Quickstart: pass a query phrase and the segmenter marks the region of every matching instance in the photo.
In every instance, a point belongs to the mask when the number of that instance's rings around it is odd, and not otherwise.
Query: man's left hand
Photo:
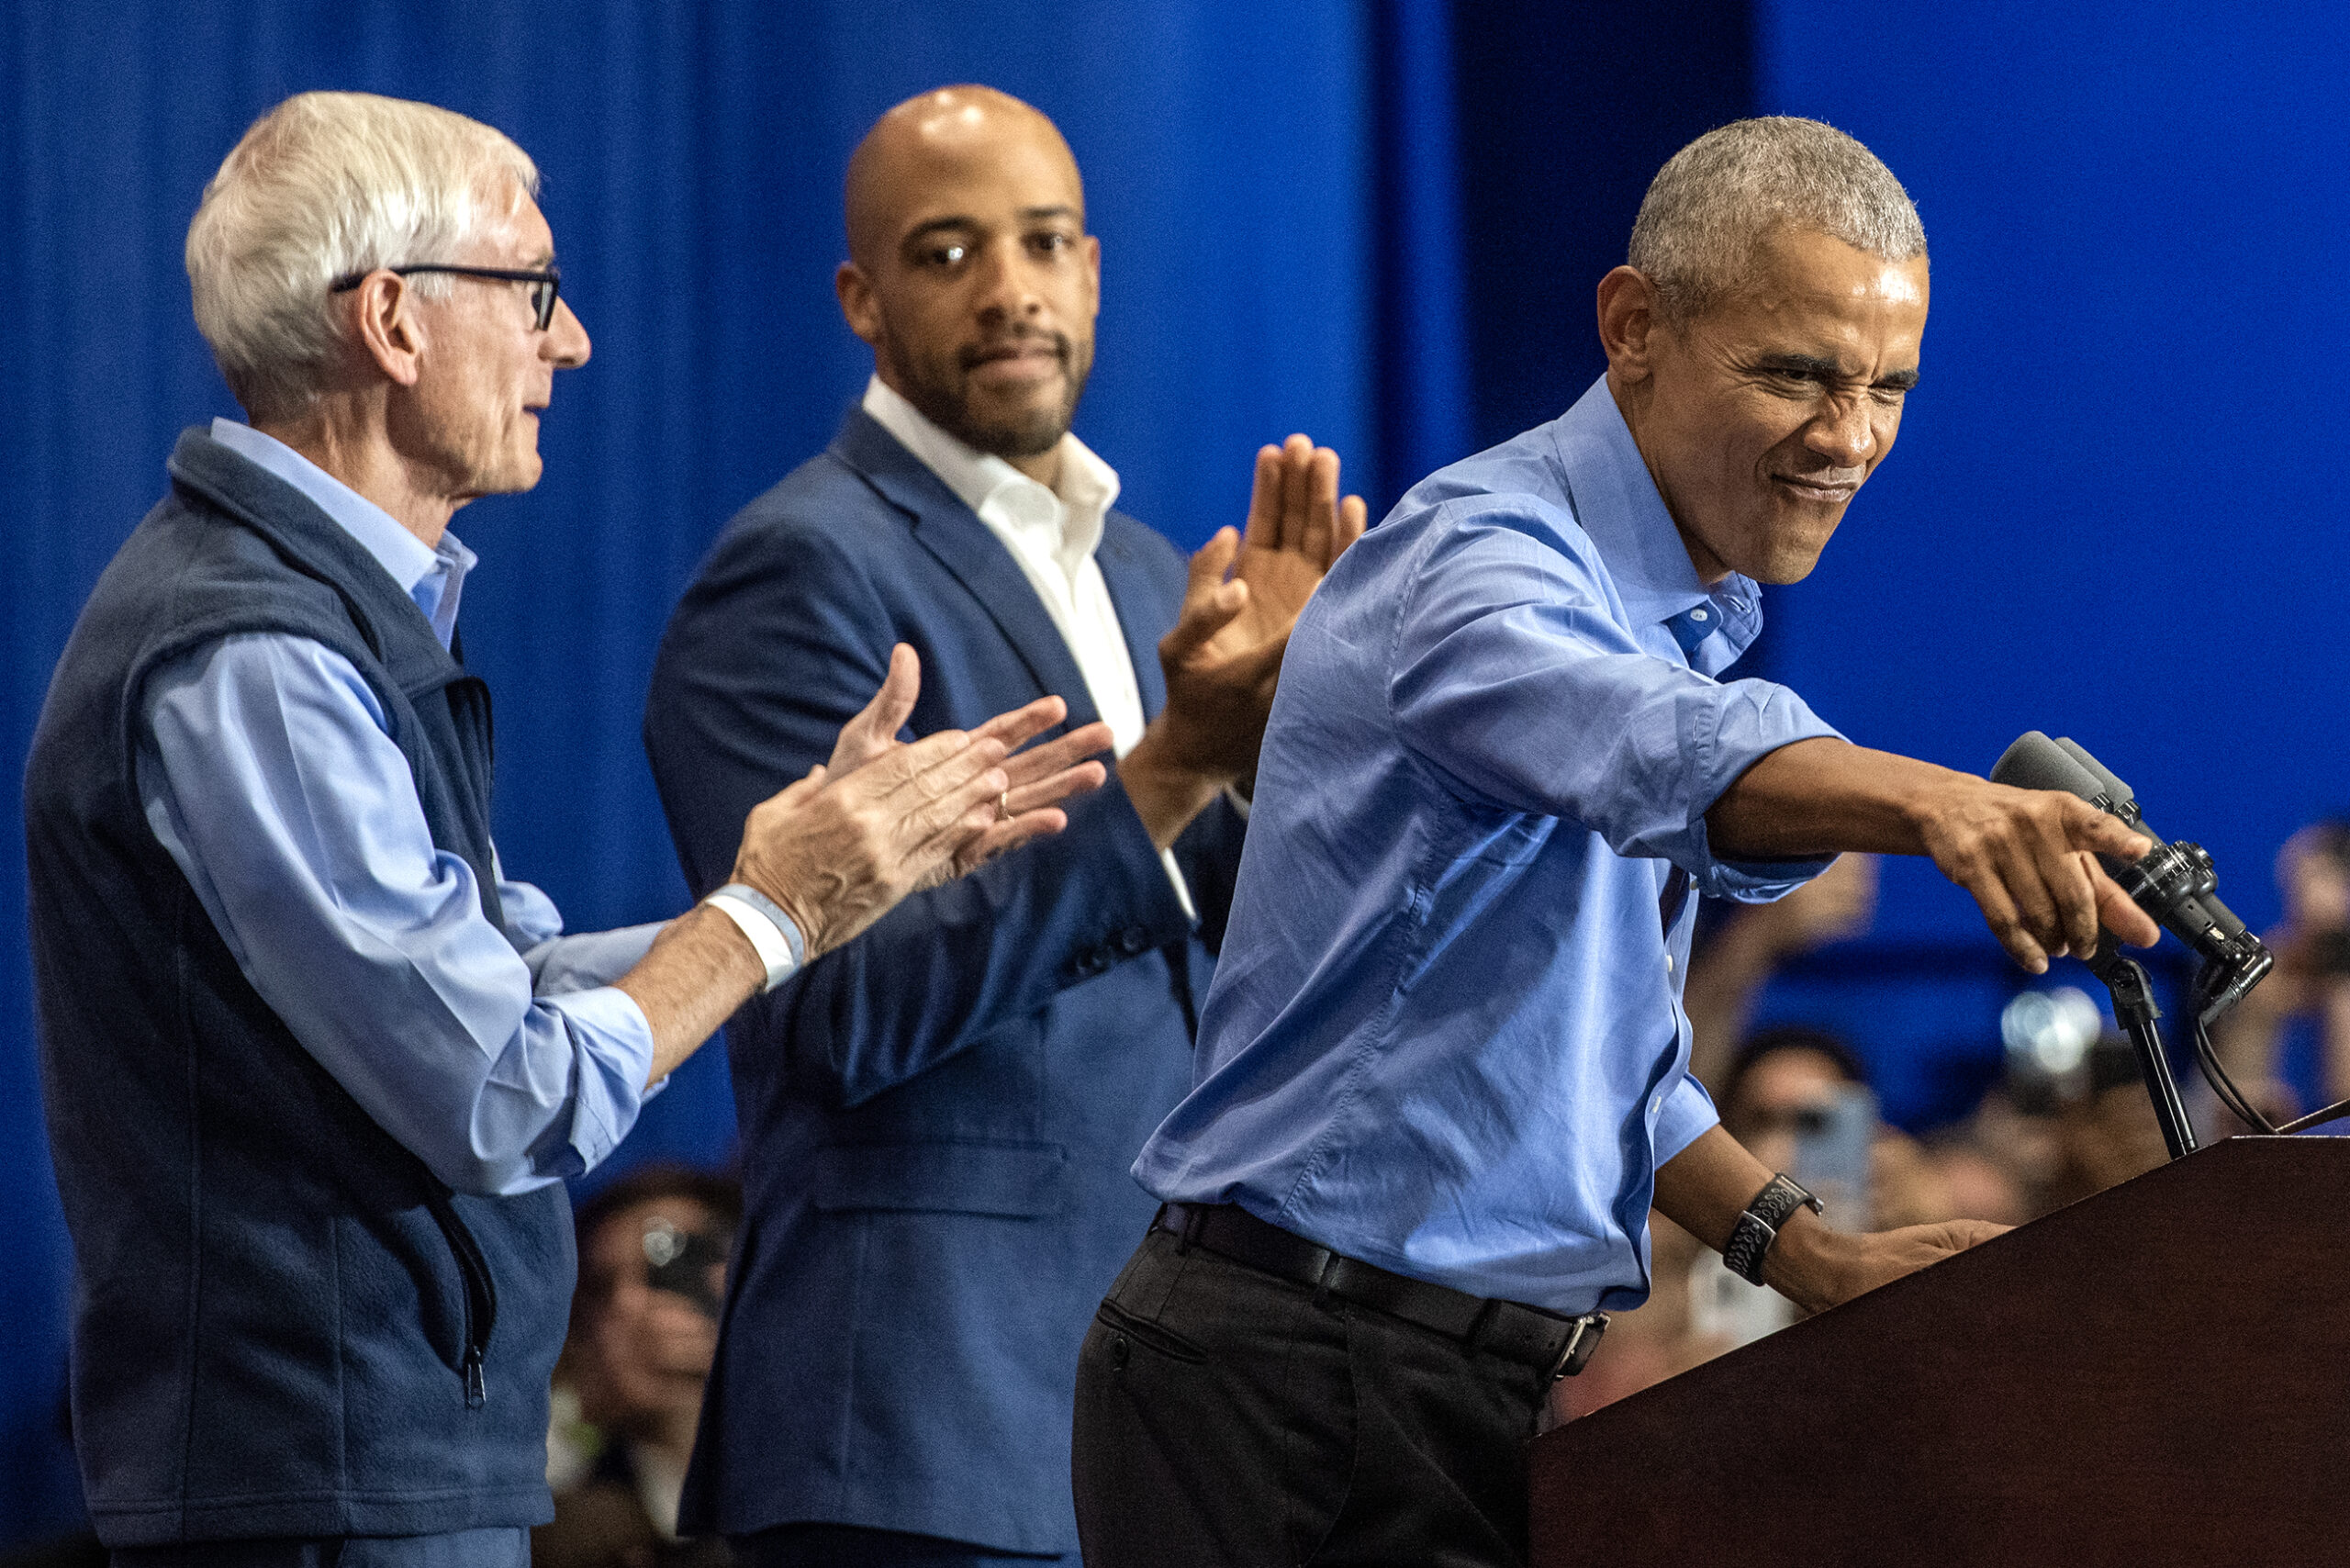
[[[2005,1233],[2009,1227],[1983,1221],[1956,1220],[1880,1232],[1844,1232],[1832,1229],[1803,1208],[1786,1223],[1764,1257],[1764,1282],[1808,1312],[1821,1311]]]
[[[1303,433],[1292,435],[1281,446],[1265,445],[1257,455],[1249,513],[1230,577],[1248,586],[1248,595],[1237,614],[1210,642],[1212,651],[1223,657],[1285,639],[1305,602],[1339,554],[1366,530],[1367,506],[1360,496],[1339,497],[1341,461],[1334,449],[1317,447]]]
[[[1158,647],[1168,691],[1167,706],[1128,761],[1138,768],[1181,775],[1188,784],[1212,789],[1252,776],[1288,638],[1305,602],[1337,558],[1364,530],[1366,512],[1360,497],[1339,498],[1339,458],[1301,434],[1259,451],[1246,533],[1223,528],[1193,555],[1182,614]]]
[[[2001,1234],[2009,1227],[1965,1219],[1873,1233],[1835,1231],[1807,1207],[1798,1209],[1781,1225],[1763,1259],[1764,1282],[1808,1311],[1825,1309]],[[1708,1128],[1655,1172],[1655,1207],[1718,1252],[1729,1244],[1744,1206],[1773,1179],[1768,1169],[1718,1125]]]

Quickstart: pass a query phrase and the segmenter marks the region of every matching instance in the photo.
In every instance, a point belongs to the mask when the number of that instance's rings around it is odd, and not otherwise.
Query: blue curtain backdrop
[[[499,690],[501,849],[584,927],[662,915],[683,900],[635,735],[649,656],[670,603],[723,519],[824,440],[866,369],[831,300],[841,163],[875,113],[923,86],[978,78],[1029,97],[1062,123],[1084,167],[1106,271],[1101,355],[1079,428],[1123,471],[1130,509],[1187,545],[1242,511],[1249,450],[1296,427],[1339,446],[1376,512],[1428,467],[1557,413],[1600,370],[1590,305],[1657,163],[1693,134],[1757,109],[1823,117],[1875,146],[1918,196],[1934,247],[1935,311],[1904,438],[1809,583],[1771,595],[1772,627],[1753,658],[1860,740],[1980,770],[2024,727],[2074,733],[2137,785],[2159,825],[2211,846],[2233,905],[2257,924],[2277,914],[2266,860],[2293,824],[2350,803],[2336,705],[2344,655],[2324,633],[2345,392],[2322,369],[2343,342],[2344,20],[2315,6],[1864,7],[1846,0],[1696,0],[1689,6],[1298,0],[1250,5],[751,3],[127,3],[95,8],[10,0],[0,26],[0,412],[19,525],[1,582],[0,809],[16,820],[18,765],[53,657],[93,577],[162,487],[161,461],[178,428],[232,409],[190,323],[178,250],[197,191],[246,122],[292,90],[341,85],[431,98],[500,124],[532,151],[595,363],[558,381],[539,491],[469,509],[456,526],[487,559],[468,595],[468,648]],[[1764,1016],[1840,1024],[1870,1058],[1895,1116],[1921,1125],[1959,1107],[1997,1065],[1996,1011],[2021,985],[1959,898],[1922,868],[1891,867],[1877,937],[1800,968],[1765,999]],[[77,1497],[55,1430],[66,1258],[36,1113],[18,834],[0,832],[0,1218],[14,1243],[0,1289],[0,1542],[70,1523]],[[722,1153],[732,1120],[714,1049],[650,1109],[624,1156]]]

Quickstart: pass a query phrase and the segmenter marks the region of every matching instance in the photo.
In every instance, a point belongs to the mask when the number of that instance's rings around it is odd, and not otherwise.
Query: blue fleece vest
[[[267,1536],[408,1535],[533,1524],[553,1517],[543,1473],[549,1377],[563,1338],[575,1266],[567,1199],[560,1184],[509,1200],[453,1195],[321,1069],[253,991],[140,808],[132,765],[144,680],[173,656],[237,633],[278,632],[316,640],[346,657],[375,693],[412,772],[434,844],[471,864],[489,918],[502,928],[490,852],[491,737],[487,689],[439,644],[423,614],[365,550],[298,491],[196,431],[184,433],[168,465],[173,486],[103,573],[55,670],[29,756],[25,790],[34,961],[48,1134],[76,1258],[73,1376],[75,1441],[92,1518],[108,1546]],[[386,1014],[386,1049],[397,1051],[397,1015]]]

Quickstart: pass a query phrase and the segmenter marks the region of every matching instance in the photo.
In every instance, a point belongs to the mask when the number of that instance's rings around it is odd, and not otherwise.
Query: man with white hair
[[[56,669],[27,771],[31,917],[49,1133],[76,1256],[74,1428],[91,1518],[118,1563],[522,1564],[529,1526],[552,1517],[543,1472],[549,1373],[563,1338],[575,1261],[564,1180],[605,1158],[665,1077],[745,1000],[845,941],[906,893],[1062,824],[1055,801],[1102,777],[1060,745],[1008,754],[1064,714],[1045,701],[967,732],[898,742],[920,678],[907,648],[822,766],[751,810],[726,887],[666,924],[570,937],[545,895],[504,877],[489,834],[490,734],[487,689],[462,664],[457,601],[475,557],[446,528],[466,500],[535,484],[537,426],[556,371],[586,362],[589,340],[564,302],[532,162],[501,133],[443,109],[360,95],[303,94],[254,124],[208,185],[186,244],[196,318],[252,422],[186,431],[169,462],[173,487],[103,574]]]
[[[2141,855],[2148,845],[2073,796],[2021,790],[1846,743],[1784,687],[1717,678],[1760,631],[1758,583],[1801,579],[1896,436],[1928,312],[1926,240],[1900,183],[1860,143],[1816,121],[1768,118],[1709,132],[1662,168],[1596,304],[1607,374],[1561,418],[1427,478],[1333,567],[1294,629],[1265,740],[1225,951],[1203,1015],[1195,1086],[1145,1147],[1135,1173],[1165,1206],[1096,1316],[1080,1358],[1073,1452],[1087,1563],[1522,1562],[1528,1534],[1522,1446],[1557,1377],[1580,1369],[1613,1309],[1646,1299],[1651,1203],[1750,1279],[1822,1309],[1994,1234],[1972,1221],[1859,1236],[1830,1231],[1806,1193],[1731,1140],[1688,1068],[1689,1027],[1678,1002],[1698,892],[1754,902],[1781,896],[1845,850],[1930,855],[2027,969],[2096,946],[2100,923],[2142,944],[2157,929],[2101,872],[2092,852]]]

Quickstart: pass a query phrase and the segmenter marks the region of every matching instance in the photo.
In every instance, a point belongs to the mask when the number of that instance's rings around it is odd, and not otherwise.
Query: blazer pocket
[[[823,1212],[886,1211],[952,1213],[1020,1217],[1041,1217],[1060,1213],[1068,1200],[1068,1156],[1059,1145],[958,1142],[833,1146],[818,1151],[813,1185],[813,1206]]]

